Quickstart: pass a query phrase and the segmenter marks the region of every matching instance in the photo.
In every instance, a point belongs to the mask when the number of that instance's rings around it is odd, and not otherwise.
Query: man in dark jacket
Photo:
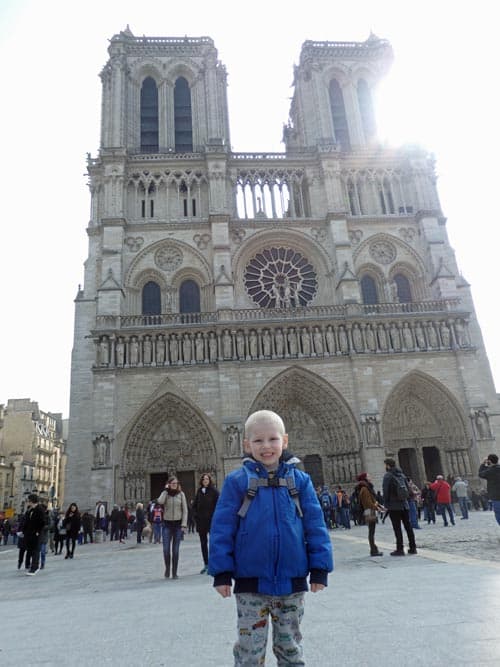
[[[491,501],[497,522],[500,526],[500,466],[498,463],[498,456],[495,454],[490,454],[482,463],[479,469],[479,476],[487,481],[487,491],[488,499]]]
[[[27,554],[26,559],[30,564],[30,568],[26,575],[33,576],[38,572],[39,568],[40,547],[42,534],[46,521],[45,511],[38,503],[38,495],[29,493],[27,501],[27,510],[25,516],[25,521],[23,529],[24,536]]]
[[[402,522],[408,537],[409,545],[408,554],[413,555],[417,553],[415,538],[409,515],[409,508],[408,499],[410,494],[406,478],[402,470],[396,466],[394,459],[388,458],[384,460],[386,471],[383,480],[383,491],[384,505],[388,510],[396,539],[396,550],[390,553],[391,556],[404,556],[403,539],[401,524]],[[405,494],[398,493],[398,486],[404,489],[405,485],[407,490],[406,499],[400,497]]]

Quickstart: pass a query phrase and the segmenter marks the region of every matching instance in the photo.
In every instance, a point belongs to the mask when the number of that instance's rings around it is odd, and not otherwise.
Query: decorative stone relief
[[[354,245],[358,245],[362,239],[363,237],[363,231],[358,229],[359,230],[353,230],[349,231],[349,236],[350,242]]]
[[[325,229],[323,228],[312,228],[310,232],[312,237],[313,237],[318,243],[323,244],[327,241],[327,233]]]
[[[393,244],[386,241],[375,241],[369,245],[369,252],[372,258],[378,263],[386,265],[391,263],[396,259],[397,253],[396,247]]]
[[[139,251],[142,246],[144,242],[144,238],[139,236],[140,237],[133,237],[129,236],[124,239],[124,242],[127,246],[130,252],[135,252]]]
[[[232,456],[239,456],[241,453],[241,444],[240,431],[237,425],[232,424],[226,427],[226,449],[227,455]]]
[[[109,466],[110,460],[110,449],[111,445],[109,436],[102,434],[95,437],[93,441],[93,463],[94,467],[104,467]]]
[[[155,252],[154,259],[155,264],[161,269],[168,272],[171,272],[177,269],[182,264],[183,258],[183,254],[179,248],[171,245],[163,245]]]
[[[205,234],[196,234],[193,236],[193,240],[196,244],[198,248],[202,250],[207,248],[208,245],[211,239],[211,235],[207,233],[203,233]]]
[[[406,228],[401,228],[399,229],[399,233],[401,237],[404,241],[408,243],[412,243],[415,237],[416,232],[415,229],[411,228],[412,227],[408,227]]]
[[[491,438],[491,432],[489,422],[489,418],[485,410],[481,408],[482,409],[472,409],[470,413],[471,417],[474,427],[477,439],[486,439]]]
[[[375,447],[381,444],[380,432],[379,427],[380,421],[380,417],[377,413],[377,415],[363,415],[361,418],[361,422],[363,429],[365,440],[367,446]]]
[[[232,240],[236,245],[240,245],[242,242],[246,234],[246,230],[243,229],[243,228],[239,228],[232,231],[231,236]]]

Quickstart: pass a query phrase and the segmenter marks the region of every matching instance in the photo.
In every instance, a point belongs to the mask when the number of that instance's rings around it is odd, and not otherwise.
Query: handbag
[[[366,523],[371,523],[376,521],[377,517],[376,510],[374,509],[368,508],[370,509],[365,509],[363,513],[364,519]]]

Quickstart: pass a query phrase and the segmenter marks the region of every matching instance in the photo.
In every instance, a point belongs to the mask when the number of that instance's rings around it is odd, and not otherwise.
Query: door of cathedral
[[[308,455],[304,457],[304,468],[306,472],[310,475],[313,483],[314,488],[324,485],[324,476],[323,471],[322,460],[319,455]]]
[[[152,473],[150,477],[151,491],[151,499],[157,499],[160,495],[164,489],[168,475],[166,471],[161,473]]]
[[[415,449],[411,448],[403,448],[399,450],[398,455],[399,464],[405,475],[413,480],[418,486],[421,485],[420,474],[419,476],[417,461],[417,457]]]
[[[443,472],[440,455],[438,448],[433,446],[429,446],[427,447],[423,447],[423,457],[426,475],[426,480],[433,482],[438,474],[443,474]]]
[[[193,469],[188,471],[182,471],[177,473],[177,478],[181,485],[182,490],[186,497],[188,503],[195,498],[196,490],[196,481],[195,477],[196,473]]]

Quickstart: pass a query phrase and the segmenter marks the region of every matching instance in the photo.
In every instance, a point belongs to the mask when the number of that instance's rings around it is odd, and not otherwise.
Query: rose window
[[[260,308],[283,308],[305,306],[313,299],[317,290],[317,276],[313,266],[301,253],[290,248],[280,247],[271,247],[258,253],[250,260],[245,269],[244,276],[244,281],[247,292],[251,298]]]

